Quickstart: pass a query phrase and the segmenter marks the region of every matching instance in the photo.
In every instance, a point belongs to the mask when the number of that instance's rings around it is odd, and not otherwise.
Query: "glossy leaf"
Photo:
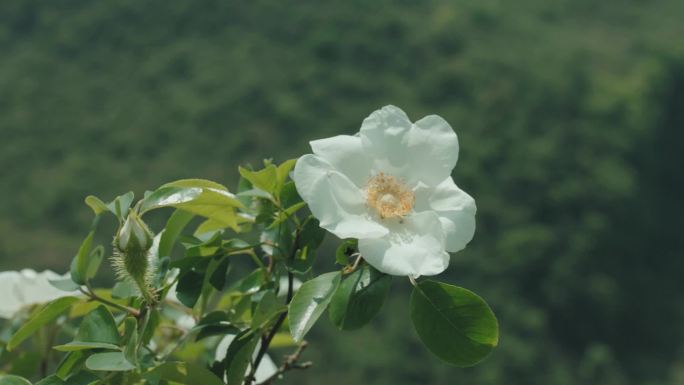
[[[262,297],[257,305],[252,319],[251,326],[254,330],[263,327],[269,323],[274,317],[287,310],[286,306],[283,302],[278,300],[277,296],[273,290],[268,290]]]
[[[498,343],[498,323],[492,311],[483,299],[470,291],[463,288],[434,281],[428,280],[419,283],[414,289],[411,298],[410,312],[415,329],[421,339],[428,349],[443,360],[454,365],[462,367],[472,366],[487,356]]]
[[[252,171],[242,167],[239,167],[239,171],[240,175],[251,183],[253,187],[269,193],[274,193],[278,184],[278,174],[276,166],[272,164],[268,164],[264,169],[256,171]]]
[[[304,225],[300,234],[298,244],[302,246],[307,246],[311,249],[317,249],[323,241],[327,232],[320,227],[320,222],[316,219],[314,217],[310,217]]]
[[[95,277],[99,269],[104,258],[104,246],[98,245],[89,253],[86,271],[86,275],[85,277],[87,281]]]
[[[104,353],[97,353],[92,355],[87,358],[85,364],[86,368],[96,371],[129,371],[135,369],[135,366],[126,360],[123,352],[108,352]]]
[[[291,218],[295,213],[307,205],[305,202],[298,202],[288,207],[281,211],[278,211],[276,216],[272,223],[271,223],[269,227],[272,228],[277,226],[281,223]]]
[[[119,346],[114,344],[98,342],[73,341],[66,344],[54,346],[53,349],[64,352],[78,351],[83,350],[97,349],[120,350]]]
[[[242,384],[245,376],[245,373],[251,361],[254,350],[259,339],[258,336],[248,329],[244,332],[236,336],[231,343],[227,351],[226,356],[223,362],[223,367],[225,368],[227,384]]]
[[[7,350],[11,350],[27,338],[29,337],[41,327],[57,318],[61,314],[80,299],[73,297],[62,297],[51,302],[44,306],[36,315],[31,317],[10,339],[7,344]]]
[[[202,318],[192,330],[193,331],[199,331],[196,337],[196,341],[198,341],[209,336],[230,334],[233,335],[240,333],[240,330],[229,322],[230,317],[227,311],[218,310],[220,311],[214,311],[207,314]]]
[[[32,385],[31,382],[26,379],[25,378],[13,375],[0,375],[0,385]]]
[[[192,179],[178,181],[167,184],[159,188],[144,199],[141,205],[141,214],[153,209],[164,207],[173,207],[211,219],[234,229],[238,230],[238,220],[234,208],[244,207],[241,202],[223,186],[211,181]]]
[[[101,305],[86,315],[81,322],[74,342],[95,342],[118,345],[119,341],[119,336],[114,318],[107,308],[103,305]]]
[[[90,261],[90,252],[92,247],[92,243],[98,223],[99,223],[101,216],[97,215],[94,219],[91,226],[91,230],[82,243],[76,255],[72,261],[71,268],[71,277],[74,282],[83,286],[90,277],[88,275],[92,270],[89,265]],[[102,261],[96,261],[93,263],[98,263]]]
[[[86,358],[84,351],[73,351],[67,353],[57,366],[55,370],[55,374],[61,378],[66,379],[68,375],[74,372],[76,367],[80,366]]]
[[[55,375],[51,375],[41,380],[34,385],[66,385],[67,383],[59,377]],[[0,384],[2,383],[0,380]]]
[[[280,203],[282,207],[289,207],[299,202],[303,202],[297,191],[295,185],[293,181],[287,181],[282,187],[280,193]]]
[[[131,190],[125,194],[121,195],[116,198],[111,202],[106,205],[110,212],[114,214],[118,217],[120,221],[123,221],[127,215],[131,205],[134,199],[134,194]]]
[[[152,379],[159,380],[163,380],[175,383],[182,384],[221,385],[225,384],[209,370],[197,365],[185,362],[166,362],[147,373],[143,376],[151,381],[150,382],[155,383]]]
[[[365,264],[343,279],[333,296],[329,308],[329,314],[331,321],[341,330],[352,330],[360,328],[370,321],[379,311],[389,292],[392,279],[390,275],[381,273],[369,265]]]
[[[182,210],[176,210],[169,218],[163,231],[159,244],[158,253],[159,257],[170,256],[177,238],[190,221],[194,218],[195,214]]]
[[[92,373],[84,370],[83,370],[71,376],[66,380],[68,385],[99,385],[101,381],[99,377]]]
[[[176,297],[181,303],[190,308],[194,307],[201,293],[204,280],[204,274],[197,271],[191,270],[184,273],[180,276],[176,290]]]
[[[325,310],[340,282],[340,272],[330,272],[319,276],[302,284],[289,305],[289,326],[293,339],[298,342],[302,340],[306,334]]]
[[[280,185],[284,184],[293,168],[295,167],[297,159],[290,159],[280,164],[277,168],[277,178]]]
[[[138,359],[137,352],[138,337],[138,333],[137,329],[138,327],[136,318],[131,317],[126,317],[124,324],[124,335],[123,339],[124,347],[124,355],[127,361],[137,366]]]
[[[92,195],[89,196],[85,198],[85,202],[93,211],[95,215],[99,215],[103,212],[109,211],[109,209],[105,203],[97,197]]]
[[[224,288],[226,281],[226,277],[228,269],[230,265],[230,259],[225,256],[224,257],[212,260],[209,266],[207,271],[208,277],[208,281],[216,290],[220,291]]]

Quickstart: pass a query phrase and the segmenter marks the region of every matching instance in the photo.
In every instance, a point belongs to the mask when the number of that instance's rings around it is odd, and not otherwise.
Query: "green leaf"
[[[66,344],[54,346],[53,349],[64,352],[76,351],[94,349],[99,349],[120,350],[120,347],[114,344],[98,342],[73,341]]]
[[[101,383],[101,379],[93,373],[86,371],[81,371],[71,376],[66,380],[68,385],[98,385]]]
[[[164,380],[180,384],[223,385],[225,384],[209,370],[194,364],[183,362],[166,362],[147,373],[143,376],[152,382],[152,379]]]
[[[260,237],[260,241],[263,243],[262,250],[266,253],[271,255],[276,259],[282,260],[287,258],[289,256],[293,241],[292,238],[292,234],[289,227],[289,222],[285,222],[273,228],[268,228],[263,231]]]
[[[97,353],[88,357],[85,363],[86,368],[96,371],[129,371],[135,369],[135,366],[126,360],[123,352],[107,352],[105,353]]]
[[[66,385],[67,383],[56,375],[51,375],[39,381],[36,385]]]
[[[290,159],[280,164],[277,169],[277,177],[279,185],[283,185],[287,179],[291,170],[295,167],[297,160],[296,158],[294,159]]]
[[[223,366],[226,371],[226,384],[242,384],[244,380],[245,374],[252,357],[256,344],[259,340],[258,336],[248,329],[235,337],[228,348],[226,356],[223,362]]]
[[[54,287],[60,290],[68,292],[72,292],[78,290],[81,286],[77,284],[69,277],[66,278],[53,280],[48,280],[49,283]]]
[[[463,288],[434,281],[428,280],[419,283],[413,290],[410,307],[411,317],[415,328],[420,338],[430,351],[443,360],[456,366],[465,367],[474,365],[487,356],[498,343],[498,323],[492,311],[483,299],[472,292]]]
[[[125,194],[121,195],[116,198],[111,202],[106,205],[110,212],[114,214],[118,217],[120,222],[124,220],[127,215],[134,198],[134,194],[131,190]]]
[[[264,169],[257,171],[251,171],[243,167],[239,167],[239,172],[241,176],[247,180],[256,188],[269,193],[273,194],[276,190],[278,183],[278,172],[276,166],[272,164],[268,164]]]
[[[299,240],[298,244],[302,246],[307,246],[311,249],[317,249],[323,241],[327,232],[320,227],[320,222],[316,219],[314,217],[310,217],[305,224],[302,229]]]
[[[158,253],[159,257],[170,256],[177,238],[195,215],[192,213],[182,210],[176,210],[169,218],[163,231],[159,244]]]
[[[216,335],[224,335],[228,334],[235,335],[241,332],[240,330],[229,322],[229,314],[225,311],[213,311],[204,316],[192,330],[193,331],[199,331],[195,340],[198,341],[205,338]]]
[[[280,202],[281,206],[285,207],[289,207],[297,203],[302,201],[302,200],[297,191],[296,186],[293,181],[287,181],[282,187],[280,193]]]
[[[97,226],[100,220],[101,216],[97,215],[94,219],[91,225],[91,230],[82,243],[76,255],[72,261],[71,268],[71,277],[74,282],[80,285],[84,285],[89,278],[88,274],[93,271],[90,266],[91,260],[89,259],[93,240]],[[93,263],[99,264],[101,261],[94,260]]]
[[[95,196],[91,195],[85,198],[85,202],[93,211],[95,215],[98,215],[104,212],[109,211],[109,209],[105,203],[101,200]]]
[[[138,343],[137,320],[132,317],[126,317],[124,324],[124,336],[123,341],[125,345],[124,350],[124,355],[127,361],[137,366],[138,360],[137,353]]]
[[[29,319],[10,339],[7,344],[7,350],[10,351],[31,335],[41,327],[55,319],[63,312],[79,300],[78,298],[69,296],[60,298],[53,301],[44,306],[37,314]]]
[[[176,297],[181,303],[190,308],[194,307],[201,293],[204,280],[204,274],[194,270],[190,270],[182,274],[179,279],[176,291]]]
[[[269,226],[269,228],[273,228],[292,217],[296,212],[306,206],[306,202],[298,202],[287,208],[281,211],[278,211],[276,216],[272,223]]]
[[[332,298],[329,309],[329,315],[332,322],[341,330],[352,330],[360,328],[370,321],[379,311],[389,292],[392,276],[380,272],[365,263],[342,281]]]
[[[120,281],[115,283],[111,293],[112,298],[122,299],[129,298],[138,294],[138,290],[134,283],[127,281]]]
[[[61,378],[66,379],[68,375],[74,372],[76,367],[82,364],[85,359],[85,353],[82,351],[75,351],[71,352],[68,352],[60,362],[55,370],[55,374]]]
[[[219,259],[211,262],[206,273],[209,274],[208,282],[217,290],[220,291],[224,288],[226,280],[227,271],[230,264],[230,259],[226,257],[223,257]]]
[[[254,313],[251,324],[252,329],[257,329],[265,326],[276,316],[287,310],[286,305],[279,301],[274,291],[269,289],[262,297],[257,306]]]
[[[87,281],[95,277],[104,258],[104,248],[102,245],[98,245],[89,253],[85,277]]]
[[[311,217],[306,222],[299,235],[296,246],[298,249],[293,258],[286,258],[285,263],[289,271],[297,273],[307,273],[312,267],[316,258],[316,251],[324,239],[326,232],[319,226],[319,222],[315,218]]]
[[[294,296],[289,306],[289,325],[293,340],[300,342],[321,315],[330,302],[334,293],[340,282],[341,273],[337,272],[330,272],[319,276],[302,284],[300,288]]]
[[[357,252],[358,246],[358,241],[355,239],[347,239],[340,244],[336,250],[336,263],[343,266],[346,266],[350,264],[350,258],[353,254]]]
[[[310,249],[306,245],[303,249],[298,249],[292,259],[285,259],[285,263],[289,271],[294,273],[303,274],[309,272],[313,266],[315,260],[316,254],[315,249]]]
[[[0,375],[0,385],[32,385],[31,382],[26,379],[25,378],[13,375]]]
[[[102,304],[85,316],[82,320],[75,338],[75,343],[90,342],[96,342],[117,345],[119,342],[119,336],[114,318],[107,308]]]
[[[141,214],[156,208],[167,207],[173,207],[211,219],[228,227],[238,230],[238,219],[234,209],[243,207],[242,203],[222,185],[210,181],[195,179],[175,181],[165,185],[148,195],[141,203]]]

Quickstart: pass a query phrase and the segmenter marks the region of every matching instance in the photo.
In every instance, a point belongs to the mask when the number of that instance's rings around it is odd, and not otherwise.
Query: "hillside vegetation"
[[[238,164],[257,163],[267,156],[281,161],[308,152],[308,140],[356,131],[365,115],[386,104],[400,105],[414,120],[432,112],[447,118],[460,136],[461,154],[454,178],[478,202],[478,230],[470,247],[453,257],[447,280],[475,289],[493,306],[501,321],[501,345],[485,363],[467,371],[446,366],[419,346],[408,319],[406,296],[393,296],[374,323],[360,332],[333,336],[330,325],[315,328],[307,355],[315,364],[309,371],[293,373],[284,384],[555,384],[671,384],[684,382],[684,247],[681,232],[684,227],[684,58],[684,2],[678,0],[632,1],[542,0],[498,1],[264,1],[69,1],[7,0],[0,7],[0,269],[49,268],[64,272],[89,224],[90,211],[82,199],[93,192],[106,200],[131,189],[140,194],[174,178],[201,177],[235,185]],[[319,271],[332,268],[333,255],[320,255]],[[395,279],[393,291],[408,291],[408,283]]]

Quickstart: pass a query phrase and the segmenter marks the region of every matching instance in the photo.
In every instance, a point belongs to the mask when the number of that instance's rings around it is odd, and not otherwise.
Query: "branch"
[[[294,369],[306,369],[312,366],[312,362],[308,361],[300,363],[298,363],[300,356],[308,344],[305,340],[298,347],[294,353],[285,357],[285,360],[282,365],[278,368],[277,372],[272,375],[260,384],[264,385],[271,384],[274,380],[278,378],[282,375],[289,370]]]
[[[251,385],[255,379],[255,373],[267,350],[271,342],[278,330],[282,325],[288,313],[287,311],[280,315],[267,336],[262,337],[262,343],[249,373],[245,378],[244,385]],[[293,296],[293,287],[294,275],[290,272],[288,272],[288,289],[286,303],[288,306]]]
[[[140,316],[140,311],[136,309],[127,306],[121,305],[103,298],[94,293],[89,287],[87,291],[82,288],[79,288],[80,291],[91,299],[126,312],[127,312],[136,318]]]

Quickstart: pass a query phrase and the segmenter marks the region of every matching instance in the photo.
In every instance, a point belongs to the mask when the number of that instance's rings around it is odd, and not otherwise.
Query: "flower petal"
[[[363,187],[367,182],[370,176],[371,166],[371,161],[364,150],[362,145],[361,138],[357,136],[340,135],[334,137],[312,141],[310,144],[314,153],[329,163],[338,171],[345,175],[358,187]]]
[[[406,276],[434,275],[440,273],[446,269],[449,263],[449,256],[445,249],[445,239],[439,218],[435,212],[426,211],[421,213],[416,213],[403,219],[403,223],[395,221],[388,225],[390,232],[387,236],[375,239],[359,239],[359,250],[364,259],[375,268],[385,273],[393,275]]]
[[[374,112],[365,119],[360,130],[361,139],[364,147],[373,159],[373,174],[383,172],[403,179],[410,184],[421,182],[433,186],[438,184],[450,175],[457,162],[459,149],[457,136],[449,124],[439,116],[431,115],[424,118],[413,124],[402,110],[393,106],[387,106]]]
[[[449,124],[442,118],[436,115],[431,115],[423,118],[415,123],[409,133],[407,140],[407,145],[411,159],[412,172],[422,181],[429,185],[437,185],[450,175],[458,160],[459,146],[457,135]]]
[[[335,170],[333,166],[318,156],[309,154],[302,157],[297,161],[293,175],[297,191],[308,205],[313,214],[320,222],[321,227],[331,232],[340,238],[379,237],[388,233],[387,228],[373,220],[368,211],[362,191],[348,178],[340,172]]]
[[[6,296],[0,303],[0,318],[8,318],[22,308],[31,305],[49,302],[55,299],[75,294],[74,292],[66,292],[58,289],[51,285],[49,281],[67,278],[69,274],[60,275],[52,271],[48,270],[37,272],[31,269],[24,269],[20,271],[9,271],[0,273],[0,291]]]
[[[451,177],[447,177],[444,181],[433,188],[428,186],[422,185],[415,190],[416,194],[416,203],[415,207],[416,211],[435,211],[439,217],[443,229],[446,235],[446,250],[450,252],[456,252],[462,250],[473,238],[476,226],[475,220],[476,206],[474,199],[468,194],[459,188]]]
[[[24,304],[19,298],[20,293],[16,292],[18,291],[17,284],[19,280],[19,273],[14,271],[7,271],[5,272],[0,272],[0,290],[3,294],[3,298],[0,302],[0,318],[10,319]]]

